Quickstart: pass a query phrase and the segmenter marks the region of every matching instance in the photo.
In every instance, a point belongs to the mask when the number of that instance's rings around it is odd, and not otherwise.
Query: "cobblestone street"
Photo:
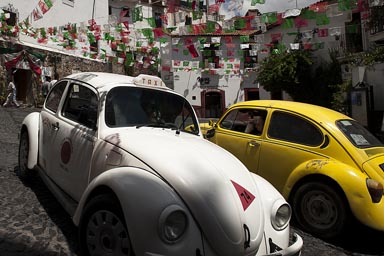
[[[17,175],[18,135],[21,122],[27,114],[38,109],[28,108],[0,108],[0,216],[0,256],[25,255],[29,256],[46,255],[77,255],[78,250],[77,231],[70,218],[37,176],[29,180],[21,180]],[[350,255],[384,255],[384,233],[376,232],[358,233],[339,242],[328,243],[313,237],[293,227],[292,230],[297,232],[304,238],[303,256],[318,256],[335,255],[339,256]]]
[[[70,218],[63,209],[53,197],[38,177],[25,181],[20,180],[16,173],[18,149],[18,131],[21,123],[26,114],[35,110],[30,108],[22,109],[8,109],[0,108],[0,199],[0,256],[25,255],[31,256],[40,255],[76,255],[77,247],[77,231]]]

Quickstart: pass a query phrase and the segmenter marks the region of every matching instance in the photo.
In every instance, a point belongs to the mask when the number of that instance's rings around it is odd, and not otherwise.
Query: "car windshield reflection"
[[[106,99],[105,114],[105,118],[106,124],[110,127],[124,127],[135,126],[136,128],[147,127],[153,127],[171,129],[198,134],[198,124],[191,106],[184,98],[178,95],[158,90],[149,89],[134,87],[116,87],[109,92]]]
[[[352,120],[337,120],[336,124],[346,137],[351,141],[353,145],[359,148],[363,148],[378,147],[378,146],[382,147],[383,143],[379,140],[362,125],[356,121]]]

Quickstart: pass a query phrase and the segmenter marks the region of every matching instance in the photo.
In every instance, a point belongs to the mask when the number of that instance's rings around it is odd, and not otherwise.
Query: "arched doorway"
[[[208,118],[218,118],[223,114],[224,110],[224,106],[225,92],[221,90],[217,89],[212,89],[210,90],[206,90],[202,91],[201,95],[202,103],[202,111],[203,117]]]

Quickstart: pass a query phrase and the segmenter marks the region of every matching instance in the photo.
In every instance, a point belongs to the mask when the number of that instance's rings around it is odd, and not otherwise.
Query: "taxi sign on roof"
[[[143,74],[141,74],[134,78],[134,84],[138,85],[151,86],[161,87],[165,87],[165,85],[161,78],[155,76]]]

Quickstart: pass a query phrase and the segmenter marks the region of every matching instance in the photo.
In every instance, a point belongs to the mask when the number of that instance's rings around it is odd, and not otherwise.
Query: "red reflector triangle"
[[[255,196],[246,189],[240,185],[235,182],[231,180],[231,181],[235,188],[237,192],[243,207],[244,211],[246,210],[253,201],[255,198]]]

